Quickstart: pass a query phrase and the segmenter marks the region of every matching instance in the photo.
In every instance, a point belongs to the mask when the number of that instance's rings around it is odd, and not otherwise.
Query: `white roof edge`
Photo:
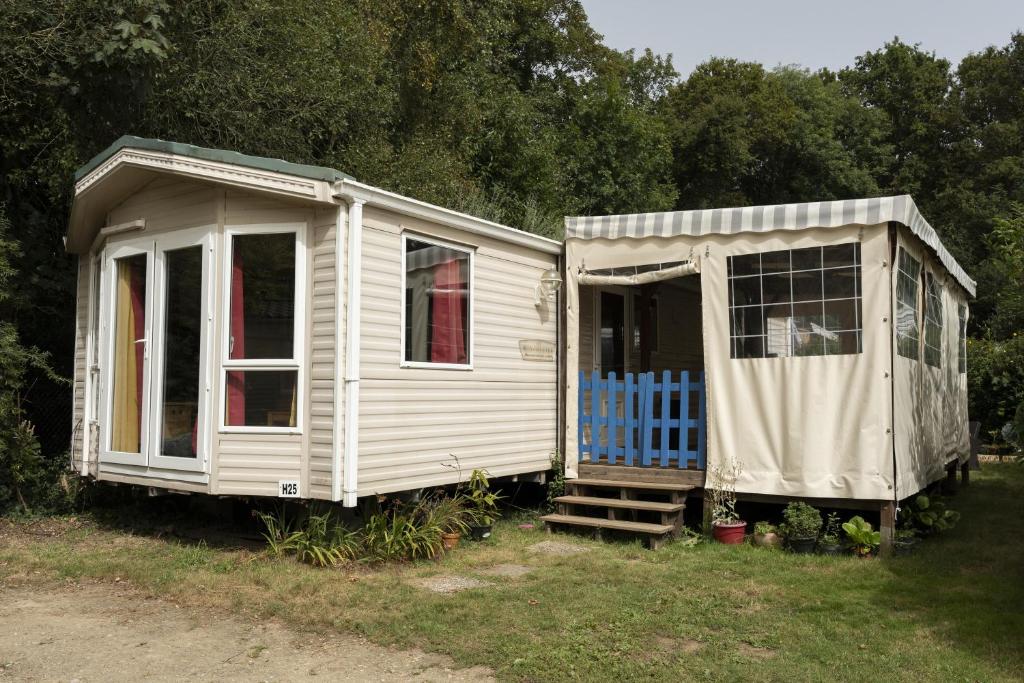
[[[447,225],[473,233],[554,255],[561,255],[565,249],[562,242],[428,203],[348,179],[336,182],[334,186],[334,196],[361,200],[371,205],[389,209],[402,214]]]
[[[840,227],[846,225],[873,225],[892,221],[905,225],[929,247],[933,250],[945,268],[972,297],[976,295],[976,284],[942,244],[935,229],[924,219],[910,195],[819,202],[621,215],[565,217],[566,239],[609,239],[708,235]]]

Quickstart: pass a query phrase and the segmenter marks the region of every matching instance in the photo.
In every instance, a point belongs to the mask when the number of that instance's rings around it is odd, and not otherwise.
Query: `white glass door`
[[[203,470],[206,457],[208,377],[207,373],[209,320],[209,272],[212,259],[208,233],[204,230],[177,233],[158,239],[155,245],[155,292],[152,399],[152,440],[149,462],[150,467],[178,470]]]
[[[210,308],[209,281],[212,258],[209,231],[205,228],[122,242],[108,248],[104,263],[103,299],[106,304],[101,332],[104,365],[102,387],[105,409],[101,423],[101,462],[171,470],[204,471],[207,460],[208,354]]]
[[[151,325],[153,256],[150,247],[152,243],[133,240],[107,248],[104,264],[102,296],[104,307],[102,330],[102,392],[104,399],[100,434],[101,442],[100,457],[103,462],[145,466],[148,459],[150,374],[150,329]]]

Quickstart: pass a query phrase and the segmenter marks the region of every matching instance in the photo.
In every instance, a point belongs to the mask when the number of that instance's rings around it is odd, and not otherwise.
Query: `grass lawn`
[[[1021,680],[1024,663],[1024,466],[992,463],[949,503],[964,515],[957,529],[926,542],[913,557],[876,560],[799,556],[747,547],[672,544],[653,553],[635,544],[607,543],[516,528],[531,515],[501,522],[492,541],[468,545],[441,561],[378,569],[316,570],[289,560],[271,560],[250,551],[215,548],[132,534],[92,523],[60,525],[56,537],[38,536],[25,524],[0,524],[0,581],[127,581],[138,590],[192,606],[243,612],[256,619],[277,618],[305,629],[357,631],[375,642],[448,653],[460,664],[491,666],[503,680],[613,680],[640,678],[656,680],[891,680],[980,681]],[[417,586],[417,580],[442,574],[476,578],[491,585],[452,594],[435,594]],[[578,543],[590,550],[569,557],[528,552],[530,545],[549,539]],[[527,565],[532,571],[518,577],[497,577],[487,571],[497,564]]]

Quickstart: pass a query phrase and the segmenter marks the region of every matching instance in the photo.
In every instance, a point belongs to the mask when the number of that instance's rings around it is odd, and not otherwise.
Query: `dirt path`
[[[107,585],[68,588],[0,585],[0,681],[163,681],[297,681],[322,680],[373,681],[417,680],[422,681],[493,681],[488,669],[453,669],[448,658],[416,651],[400,651],[377,646],[349,634],[320,635],[296,632],[276,623],[252,624],[239,619],[184,609],[165,601],[145,598]]]

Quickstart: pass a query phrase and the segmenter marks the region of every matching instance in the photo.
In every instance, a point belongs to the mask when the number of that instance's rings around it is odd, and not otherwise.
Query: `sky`
[[[685,77],[697,65],[713,56],[731,57],[761,63],[768,67],[797,64],[815,70],[824,66],[834,70],[854,64],[856,56],[879,48],[896,35],[909,44],[920,43],[922,48],[956,64],[968,53],[980,51],[990,45],[1005,46],[1014,32],[1024,30],[1024,0],[866,0],[838,2],[831,0],[609,0],[581,0],[594,29],[605,36],[605,44],[618,50],[650,48],[658,54],[672,53],[675,68]]]

